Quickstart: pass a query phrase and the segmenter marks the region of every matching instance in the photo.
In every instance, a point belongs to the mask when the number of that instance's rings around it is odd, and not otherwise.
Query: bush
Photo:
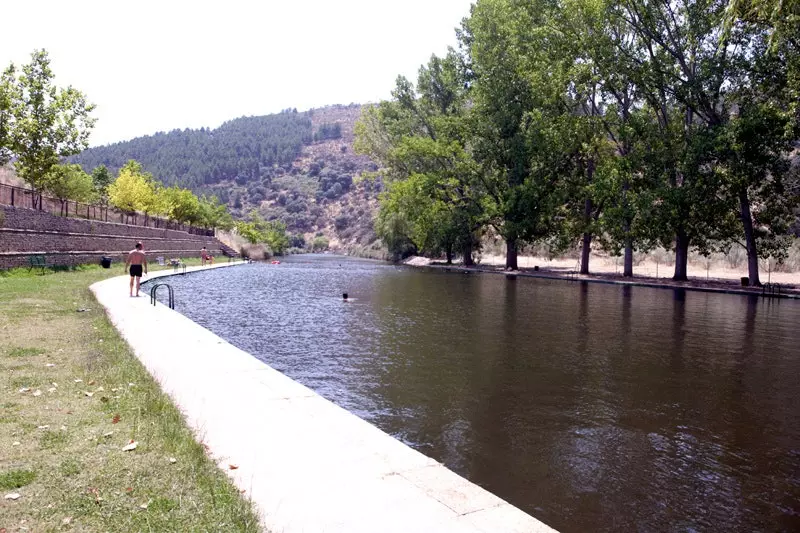
[[[252,260],[262,260],[269,259],[272,255],[270,250],[265,244],[243,244],[240,251],[242,257],[251,259]]]
[[[319,251],[324,251],[328,249],[329,245],[329,241],[326,237],[322,236],[317,236],[312,243],[312,251],[318,252]]]
[[[334,219],[334,224],[337,230],[342,231],[350,225],[350,218],[346,215],[340,215]]]

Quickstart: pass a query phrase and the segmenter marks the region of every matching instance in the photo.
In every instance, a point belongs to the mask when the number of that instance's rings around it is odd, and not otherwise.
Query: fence
[[[209,236],[214,236],[214,230],[175,222],[165,219],[142,214],[122,211],[112,207],[95,204],[89,204],[68,200],[63,201],[59,199],[45,196],[30,189],[2,184],[0,184],[0,204],[23,208],[35,209],[59,216],[65,216],[145,227],[184,231],[194,235]]]

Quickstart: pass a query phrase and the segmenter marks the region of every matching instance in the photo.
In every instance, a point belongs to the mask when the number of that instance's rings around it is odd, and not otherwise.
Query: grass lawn
[[[94,282],[123,273],[120,265],[108,270],[91,265],[71,271],[41,274],[23,269],[0,273],[0,515],[0,531],[260,531],[253,507],[206,454],[168,397],[163,394],[114,329],[87,287]],[[132,440],[138,444],[134,450],[122,451]]]

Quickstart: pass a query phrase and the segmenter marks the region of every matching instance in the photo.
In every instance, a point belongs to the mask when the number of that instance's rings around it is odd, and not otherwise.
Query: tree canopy
[[[401,77],[390,100],[366,110],[357,129],[357,147],[381,163],[381,173],[393,182],[382,198],[377,228],[390,245],[437,253],[447,238],[447,221],[466,220],[473,236],[488,230],[506,239],[508,268],[516,268],[516,250],[521,243],[546,242],[559,250],[579,243],[583,249],[581,270],[588,273],[592,243],[625,254],[625,275],[632,275],[633,251],[660,245],[676,250],[675,279],[684,280],[690,247],[703,254],[739,242],[747,249],[751,283],[758,284],[758,257],[783,257],[787,244],[787,230],[796,204],[788,162],[798,131],[797,13],[793,3],[703,0],[681,3],[654,3],[641,0],[571,0],[567,2],[478,0],[458,33],[460,48],[423,66],[416,87]]]

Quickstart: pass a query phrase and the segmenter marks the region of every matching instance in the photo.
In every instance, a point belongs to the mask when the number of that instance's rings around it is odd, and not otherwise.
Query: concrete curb
[[[182,315],[162,305],[151,306],[148,297],[129,298],[126,275],[93,284],[91,290],[141,362],[183,413],[192,429],[237,486],[255,502],[264,528],[271,532],[382,533],[434,532],[439,533],[534,533],[555,531],[546,525],[411,448],[232,345]],[[230,266],[224,264],[189,268],[187,272]],[[176,274],[171,271],[153,273],[148,280]]]
[[[641,281],[630,281],[600,278],[581,275],[570,277],[544,272],[537,273],[526,271],[508,271],[466,267],[455,265],[425,265],[403,264],[409,267],[422,269],[426,268],[457,272],[502,275],[516,277],[525,277],[558,281],[581,282],[615,285],[677,290],[682,289],[687,291],[704,292],[762,297],[761,290],[729,289],[711,287],[687,286]],[[766,296],[770,298],[793,299],[800,299],[800,294],[788,293]]]

